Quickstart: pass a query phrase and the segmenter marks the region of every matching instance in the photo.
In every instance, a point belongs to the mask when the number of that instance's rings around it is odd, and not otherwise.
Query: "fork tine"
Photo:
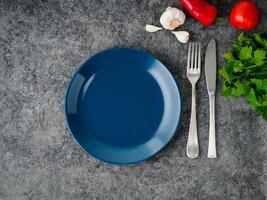
[[[195,47],[194,58],[194,69],[196,69],[197,71],[198,67],[198,43],[199,42],[195,43]]]
[[[201,43],[199,43],[198,56],[198,68],[200,71],[201,67]]]
[[[191,62],[190,64],[191,51],[191,47],[192,45],[190,41],[189,46],[188,52],[187,65],[187,70],[191,69],[190,68],[190,66]]]
[[[194,55],[195,51],[194,53],[195,49],[195,43],[192,43],[192,47],[191,56],[191,61],[190,65],[191,63],[190,68],[193,69],[194,67]]]

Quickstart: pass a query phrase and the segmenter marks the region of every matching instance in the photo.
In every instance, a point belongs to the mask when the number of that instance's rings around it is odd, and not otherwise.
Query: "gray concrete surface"
[[[63,200],[86,199],[138,199],[147,200],[184,199],[195,200],[221,199],[264,200],[267,196],[267,168],[266,149],[267,123],[253,112],[244,99],[233,101],[217,94],[217,112],[218,160],[210,160],[206,158],[208,138],[208,98],[203,73],[198,86],[198,114],[201,155],[197,160],[189,160],[185,155],[185,151],[189,122],[190,100],[190,85],[186,77],[186,45],[179,44],[170,32],[164,31],[151,34],[144,31],[144,25],[148,23],[159,25],[159,15],[173,1],[161,0],[69,0],[63,1],[39,0],[0,0],[0,7],[0,200],[20,200],[59,199]],[[168,65],[178,84],[184,101],[181,125],[171,143],[157,156],[143,163],[129,166],[116,166],[99,162],[82,150],[67,131],[63,110],[64,93],[68,79],[77,67],[87,58],[94,53],[107,48],[123,46],[143,49],[155,55]],[[225,64],[221,56],[231,45],[239,31],[232,29],[227,20],[206,29],[189,16],[181,29],[190,31],[193,41],[201,41],[205,48],[210,38],[215,38],[218,43],[219,66]],[[267,0],[256,1],[261,9],[261,23],[256,30],[267,28]],[[219,4],[221,14],[227,15],[234,2],[222,1]]]

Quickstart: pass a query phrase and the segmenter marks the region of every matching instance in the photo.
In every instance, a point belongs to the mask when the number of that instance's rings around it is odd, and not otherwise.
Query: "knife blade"
[[[208,92],[209,96],[210,112],[209,135],[209,140],[208,153],[207,157],[210,158],[215,158],[217,157],[216,146],[215,125],[215,102],[216,82],[216,74],[217,70],[216,55],[216,41],[213,39],[211,39],[207,47],[205,54],[205,71],[207,87]]]
[[[217,69],[216,64],[216,43],[214,39],[211,39],[209,43],[208,44],[205,55],[205,72],[207,87],[208,92],[211,93],[215,93],[216,89],[216,73]]]

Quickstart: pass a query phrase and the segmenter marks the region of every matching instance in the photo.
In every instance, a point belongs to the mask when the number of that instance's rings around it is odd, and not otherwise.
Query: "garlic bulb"
[[[145,26],[147,32],[156,32],[160,30],[163,30],[161,29],[163,28],[152,25],[147,24],[146,27]]]
[[[186,31],[173,31],[171,32],[175,35],[179,42],[183,43],[187,43],[189,40],[189,33]]]
[[[160,18],[160,23],[162,24],[163,28],[170,30],[173,30],[179,26],[183,24],[186,18],[186,17],[183,11],[178,9],[174,7],[168,7],[162,14]]]

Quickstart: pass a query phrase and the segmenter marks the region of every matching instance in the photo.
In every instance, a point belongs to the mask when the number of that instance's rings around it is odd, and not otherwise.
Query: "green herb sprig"
[[[219,70],[219,74],[223,77],[223,84],[221,90],[222,95],[234,98],[238,98],[242,96],[245,96],[248,102],[259,115],[261,115],[267,122],[267,29],[263,32],[259,33],[255,33],[252,35],[250,35],[243,33],[240,34],[230,50],[223,55],[226,61],[226,65]]]

